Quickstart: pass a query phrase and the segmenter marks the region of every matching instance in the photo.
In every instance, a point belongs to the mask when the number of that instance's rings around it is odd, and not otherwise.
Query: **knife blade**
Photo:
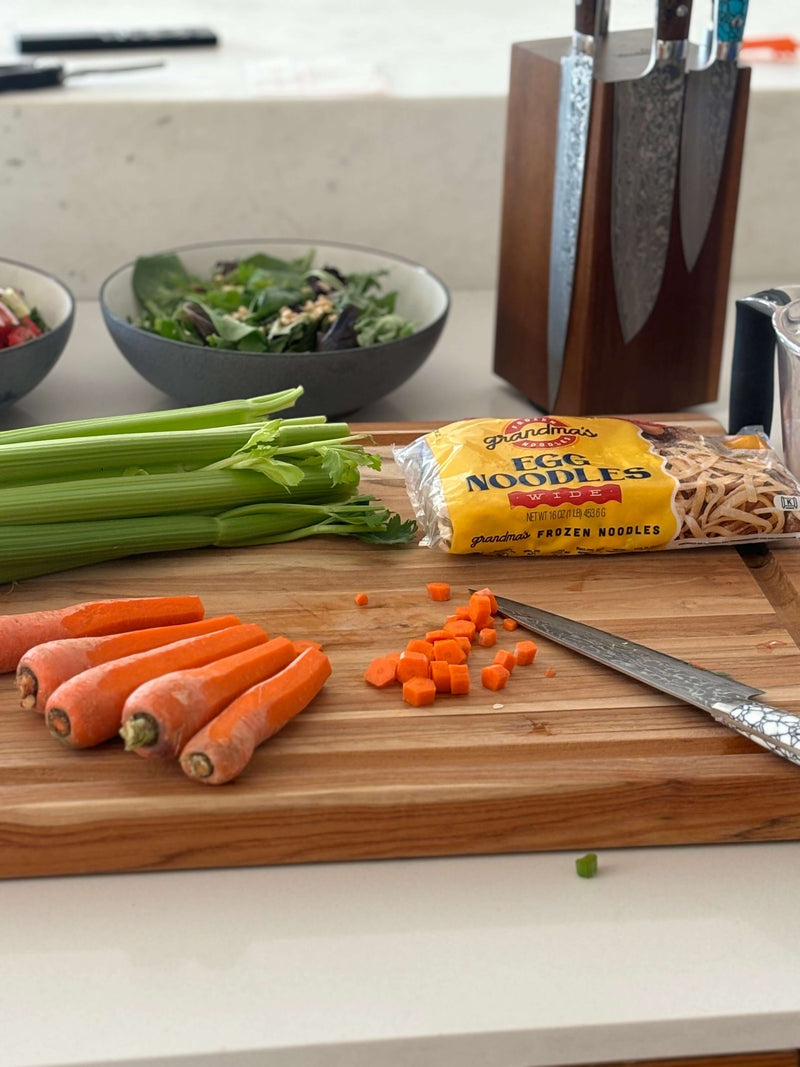
[[[615,83],[614,94],[611,225],[613,270],[618,313],[624,342],[628,343],[643,328],[658,298],[667,256],[678,164],[685,81],[685,65],[692,0],[657,0],[656,35],[651,65],[641,78]]]
[[[548,302],[548,385],[549,411],[554,409],[560,382],[571,306],[584,180],[585,159],[590,119],[595,62],[598,43],[607,30],[607,11],[604,0],[576,0],[574,29],[570,53],[561,59],[561,66],[551,232]]]
[[[794,763],[800,764],[800,717],[754,700],[762,690],[588,625],[495,594],[499,613],[516,621],[519,625],[698,708],[706,712],[719,722]]]
[[[739,71],[738,60],[742,42],[749,0],[718,0],[716,57],[706,69],[689,71],[687,77],[681,141],[679,183],[679,215],[684,259],[689,273],[693,270],[704,244],[717,195],[725,154]]]

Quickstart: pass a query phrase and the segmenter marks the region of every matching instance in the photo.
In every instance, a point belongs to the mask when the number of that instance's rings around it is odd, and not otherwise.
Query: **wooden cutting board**
[[[39,716],[19,709],[11,676],[0,677],[0,877],[557,849],[791,839],[800,838],[800,770],[679,702],[540,638],[536,664],[516,670],[506,690],[493,694],[479,685],[479,669],[495,651],[475,649],[470,660],[474,684],[468,697],[440,697],[430,710],[404,706],[398,690],[378,691],[363,683],[362,673],[372,656],[394,650],[441,623],[449,607],[429,600],[425,582],[439,578],[451,582],[454,604],[466,601],[469,588],[490,585],[495,591],[583,620],[763,688],[766,700],[800,713],[800,651],[751,570],[732,547],[633,555],[529,560],[457,556],[415,546],[383,550],[342,539],[321,539],[260,549],[210,550],[117,562],[25,582],[3,596],[5,611],[28,611],[105,597],[190,593],[202,595],[209,614],[234,612],[276,634],[323,640],[335,673],[315,703],[258,752],[246,774],[228,786],[211,788],[187,780],[175,764],[141,760],[114,742],[82,753],[65,749],[47,733]],[[401,477],[389,458],[382,472],[365,475],[363,485],[405,514],[411,514]],[[378,427],[378,440],[411,439],[424,426]],[[511,647],[521,634],[501,631],[499,647]],[[354,606],[357,591],[369,593],[368,608]]]

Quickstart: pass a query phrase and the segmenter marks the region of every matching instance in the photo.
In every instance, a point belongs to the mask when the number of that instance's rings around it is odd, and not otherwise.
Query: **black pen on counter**
[[[40,65],[34,63],[0,64],[0,91],[20,91],[62,86],[67,79],[86,75],[148,70],[165,66],[164,61],[151,61],[153,62],[108,66],[86,67],[68,71],[62,64],[49,63]]]

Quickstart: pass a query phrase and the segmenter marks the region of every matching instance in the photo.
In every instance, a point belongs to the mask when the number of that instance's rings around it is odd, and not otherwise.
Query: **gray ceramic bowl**
[[[133,262],[118,269],[101,285],[100,302],[106,325],[124,357],[148,381],[183,405],[196,405],[265,394],[302,385],[305,393],[292,409],[294,415],[323,414],[329,417],[348,415],[396,389],[416,372],[431,352],[442,331],[449,309],[449,292],[443,283],[424,267],[397,256],[350,245],[310,240],[251,240],[197,245],[174,249],[190,272],[209,277],[217,261],[240,259],[260,251],[283,258],[296,258],[311,249],[316,249],[315,265],[333,264],[344,272],[389,269],[382,281],[384,291],[397,290],[397,313],[415,322],[418,328],[411,336],[378,346],[320,353],[249,353],[207,348],[167,339],[135,327],[128,321],[141,313],[132,288]]]
[[[74,317],[74,299],[68,288],[54,277],[34,267],[14,261],[0,258],[0,288],[13,287],[21,290],[28,306],[35,307],[50,329],[40,337],[9,348],[0,349],[0,408],[12,404],[28,393],[44,379],[62,354],[71,333]]]

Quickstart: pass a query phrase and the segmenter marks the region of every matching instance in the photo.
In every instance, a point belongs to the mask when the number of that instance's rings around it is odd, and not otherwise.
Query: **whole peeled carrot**
[[[165,596],[163,597],[125,598],[81,603],[58,609],[0,616],[0,673],[14,671],[23,654],[36,645],[48,641],[66,638],[109,634],[154,626],[178,624],[201,620],[204,615],[204,608],[199,596]]]
[[[309,647],[294,659],[279,673],[247,690],[197,733],[186,745],[180,755],[180,765],[188,776],[206,784],[216,785],[231,781],[245,769],[257,747],[274,734],[306,707],[318,693],[331,673],[330,660],[320,649]]]
[[[144,683],[129,696],[123,708],[120,734],[125,742],[125,748],[145,757],[176,757],[185,742],[248,688],[274,675],[294,659],[297,653],[292,641],[281,635],[265,643],[196,668],[171,672]]]
[[[48,699],[58,686],[75,675],[94,666],[168,644],[175,641],[241,624],[241,620],[235,615],[224,615],[184,624],[148,628],[107,635],[55,640],[36,645],[22,656],[17,667],[16,680],[22,707],[33,709],[43,714]]]
[[[203,635],[190,638],[93,667],[67,680],[52,693],[45,707],[45,719],[52,734],[71,747],[82,748],[96,745],[114,736],[120,730],[122,710],[126,699],[136,688],[148,680],[170,671],[199,666],[267,641],[269,636],[258,624],[241,624]]]

